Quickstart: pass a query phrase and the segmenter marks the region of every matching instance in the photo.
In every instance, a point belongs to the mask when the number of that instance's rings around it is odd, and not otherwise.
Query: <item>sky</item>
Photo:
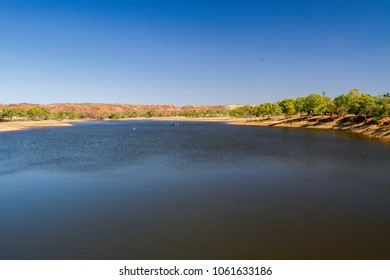
[[[98,103],[202,105],[255,104],[282,100],[324,91],[330,98],[347,92],[352,88],[375,95],[390,92],[390,0],[296,1],[205,0],[162,1],[152,0],[124,1],[110,0],[78,1],[0,0],[0,103]]]

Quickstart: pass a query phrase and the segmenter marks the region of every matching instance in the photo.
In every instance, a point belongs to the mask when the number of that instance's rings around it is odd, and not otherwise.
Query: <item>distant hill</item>
[[[173,112],[179,113],[194,110],[222,110],[227,109],[226,106],[213,106],[189,105],[181,107],[172,104],[156,105],[128,104],[116,104],[94,103],[68,103],[48,104],[42,105],[38,104],[21,103],[17,104],[0,104],[0,110],[6,107],[9,108],[19,108],[24,110],[28,110],[34,107],[39,106],[47,109],[53,112],[65,111],[68,112],[70,111],[78,113],[121,113],[130,111],[144,113],[149,111],[153,111],[156,113],[160,113],[169,114]]]

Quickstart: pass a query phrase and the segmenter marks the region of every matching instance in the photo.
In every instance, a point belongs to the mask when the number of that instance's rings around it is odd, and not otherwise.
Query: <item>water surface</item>
[[[74,126],[0,133],[0,259],[390,259],[390,145],[336,132],[299,129],[235,126],[219,123],[181,122],[179,126],[171,126],[165,121],[82,122]]]

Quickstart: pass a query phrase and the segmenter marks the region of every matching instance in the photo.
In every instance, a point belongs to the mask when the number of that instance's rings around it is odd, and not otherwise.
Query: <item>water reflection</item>
[[[81,124],[71,127],[4,133],[0,139],[0,223],[0,258],[5,259],[381,259],[389,259],[390,245],[388,238],[390,231],[390,178],[389,174],[390,150],[387,144],[352,139],[341,134],[294,129],[231,126],[225,124],[184,122],[174,128],[167,122],[138,121],[134,122],[98,122]]]

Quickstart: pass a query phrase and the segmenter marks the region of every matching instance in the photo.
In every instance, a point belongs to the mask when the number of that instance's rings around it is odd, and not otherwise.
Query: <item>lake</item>
[[[172,126],[166,121],[97,121],[77,124],[73,126],[0,133],[0,259],[390,259],[390,145],[347,133],[317,130],[242,126],[205,122],[179,122],[179,126]]]

